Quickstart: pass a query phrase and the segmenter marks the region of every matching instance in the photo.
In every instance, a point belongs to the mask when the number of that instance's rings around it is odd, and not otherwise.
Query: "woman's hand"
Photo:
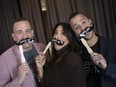
[[[44,65],[46,60],[45,57],[44,53],[42,52],[40,52],[38,56],[37,56],[35,60],[36,62],[37,68],[43,68]]]
[[[45,56],[43,52],[40,52],[38,56],[37,56],[35,60],[37,68],[38,74],[38,79],[40,80],[43,76],[43,67],[45,63],[46,59],[45,60]]]

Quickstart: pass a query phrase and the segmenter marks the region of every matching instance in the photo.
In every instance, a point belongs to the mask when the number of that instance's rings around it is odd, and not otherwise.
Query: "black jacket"
[[[55,60],[46,67],[43,80],[44,84],[44,87],[85,87],[85,80],[84,65],[79,55],[80,54],[78,54],[72,50],[71,49],[70,45],[67,45],[67,46],[63,48],[57,52],[57,58],[55,58]]]
[[[116,39],[109,39],[102,37],[100,37],[100,52],[106,59],[108,63],[108,67],[107,68],[105,71],[106,72],[101,73],[101,87],[116,87]]]

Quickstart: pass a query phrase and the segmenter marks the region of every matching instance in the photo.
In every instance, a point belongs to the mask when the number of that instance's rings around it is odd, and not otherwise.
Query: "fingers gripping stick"
[[[94,26],[93,23],[91,27],[87,27],[81,32],[79,36],[79,40],[81,40],[81,41],[86,48],[90,55],[91,54],[93,53],[93,51],[89,46],[85,39],[84,38],[87,33],[93,30]]]
[[[79,39],[81,40],[83,44],[86,48],[90,55],[91,54],[93,53],[93,51],[89,46],[85,39],[83,38]],[[95,63],[100,66],[101,66],[101,63],[97,62]]]
[[[23,49],[22,45],[26,43],[26,42],[31,43],[35,42],[34,41],[34,38],[27,38],[23,39],[16,43],[19,47],[20,54],[21,56],[21,60],[23,64],[24,62],[25,64],[26,60],[23,53]]]

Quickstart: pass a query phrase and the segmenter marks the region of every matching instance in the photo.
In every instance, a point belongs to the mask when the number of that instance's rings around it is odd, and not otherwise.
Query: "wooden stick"
[[[52,41],[51,43],[50,41],[43,52],[45,54],[51,45]]]
[[[79,39],[81,40],[83,44],[86,48],[88,51],[90,55],[91,53],[92,55],[93,51],[89,46],[85,39],[83,38]]]
[[[26,60],[23,53],[23,49],[22,45],[19,45],[19,49],[21,56],[21,60],[23,64],[24,62],[25,64]]]

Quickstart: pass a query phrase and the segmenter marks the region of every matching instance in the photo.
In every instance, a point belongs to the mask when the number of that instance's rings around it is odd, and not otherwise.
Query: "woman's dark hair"
[[[67,38],[69,41],[69,45],[70,43],[71,50],[75,51],[77,54],[81,54],[81,48],[78,42],[76,35],[71,28],[69,24],[65,23],[57,23],[59,24],[55,24],[57,25],[55,26],[53,31],[52,34],[53,36],[55,33],[56,29],[60,26],[62,26],[64,33],[64,34]],[[51,63],[54,63],[54,61],[57,57],[57,53],[56,55],[57,52],[54,47],[54,44],[52,47],[52,54],[50,54],[51,60],[50,58]],[[65,52],[65,54],[69,53],[67,52],[69,51]],[[59,56],[63,58],[64,54],[63,56]]]
[[[65,36],[66,36],[69,41],[69,43],[71,46],[73,50],[77,51],[77,53],[80,53],[80,44],[79,46],[78,41],[76,35],[71,28],[69,24],[65,23],[58,23],[55,27],[53,33],[54,36],[55,30],[56,30],[58,26],[62,26],[62,27],[64,31]]]

